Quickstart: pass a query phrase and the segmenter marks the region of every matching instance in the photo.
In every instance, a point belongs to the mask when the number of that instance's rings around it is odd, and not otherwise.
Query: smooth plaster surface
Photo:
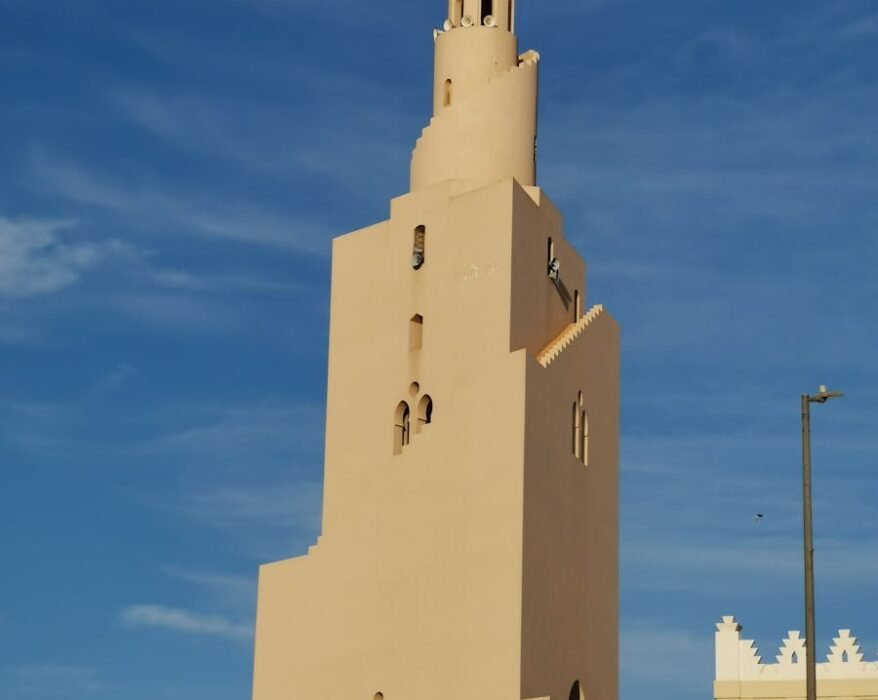
[[[392,200],[390,219],[334,240],[333,255],[323,528],[319,542],[305,557],[264,565],[260,571],[253,700],[373,698],[416,700],[566,700],[578,680],[587,699],[617,698],[618,596],[618,328],[609,313],[593,314],[594,320],[575,326],[586,310],[585,263],[564,239],[562,216],[533,182],[533,141],[529,145],[530,175],[519,173],[521,139],[492,141],[500,156],[486,168],[484,151],[458,152],[452,165],[414,149],[412,192]],[[455,28],[437,40],[437,79],[453,63],[456,76],[473,66],[471,123],[485,129],[510,103],[536,118],[535,60],[531,65],[534,89],[497,89],[488,66],[495,50],[514,57],[514,37],[502,28]],[[571,408],[582,392],[589,428],[589,465],[573,453]],[[424,264],[416,270],[411,263],[416,228],[426,227]],[[398,406],[405,401],[411,409],[409,444],[401,444]],[[569,341],[546,367],[536,359],[565,332]],[[549,240],[562,268],[559,283],[547,275]],[[431,423],[419,422],[417,409],[428,395],[434,404]],[[420,344],[412,341],[412,320],[417,319]]]

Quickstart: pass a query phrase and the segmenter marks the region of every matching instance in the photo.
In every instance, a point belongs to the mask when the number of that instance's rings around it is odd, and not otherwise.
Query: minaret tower
[[[418,140],[411,162],[411,192],[391,200],[389,219],[334,240],[333,255],[323,531],[307,556],[266,565],[260,569],[253,700],[616,700],[618,656],[618,327],[602,306],[586,307],[585,263],[565,239],[561,215],[535,182],[538,53],[519,54],[514,28],[515,0],[450,0],[448,18],[435,40],[434,116]]]

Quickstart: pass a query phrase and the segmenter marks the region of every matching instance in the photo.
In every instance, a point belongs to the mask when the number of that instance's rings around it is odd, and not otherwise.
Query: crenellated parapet
[[[764,663],[755,641],[742,638],[742,627],[733,616],[726,616],[716,626],[716,657],[715,698],[791,698],[804,696],[806,672],[806,641],[798,631],[790,631],[779,647],[774,663]],[[822,697],[867,698],[878,697],[878,657],[867,660],[851,631],[844,629],[835,637],[824,662],[817,662],[818,695]]]

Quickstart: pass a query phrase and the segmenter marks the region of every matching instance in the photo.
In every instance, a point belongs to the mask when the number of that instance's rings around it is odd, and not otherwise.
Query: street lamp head
[[[821,385],[817,394],[809,396],[809,401],[813,403],[825,403],[831,399],[840,398],[844,395],[842,392],[828,390],[826,385]]]

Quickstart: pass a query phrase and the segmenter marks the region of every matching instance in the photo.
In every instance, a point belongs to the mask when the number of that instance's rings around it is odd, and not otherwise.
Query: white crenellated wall
[[[764,663],[754,640],[741,639],[742,627],[733,616],[726,616],[716,626],[716,680],[718,685],[728,682],[741,684],[740,697],[753,697],[746,691],[745,682],[788,681],[804,681],[806,673],[806,659],[805,640],[798,631],[790,631],[783,642],[773,663]],[[867,696],[878,695],[878,659],[866,660],[850,630],[840,630],[830,649],[825,662],[817,664],[818,683],[822,680],[864,681],[875,680],[875,687]]]

